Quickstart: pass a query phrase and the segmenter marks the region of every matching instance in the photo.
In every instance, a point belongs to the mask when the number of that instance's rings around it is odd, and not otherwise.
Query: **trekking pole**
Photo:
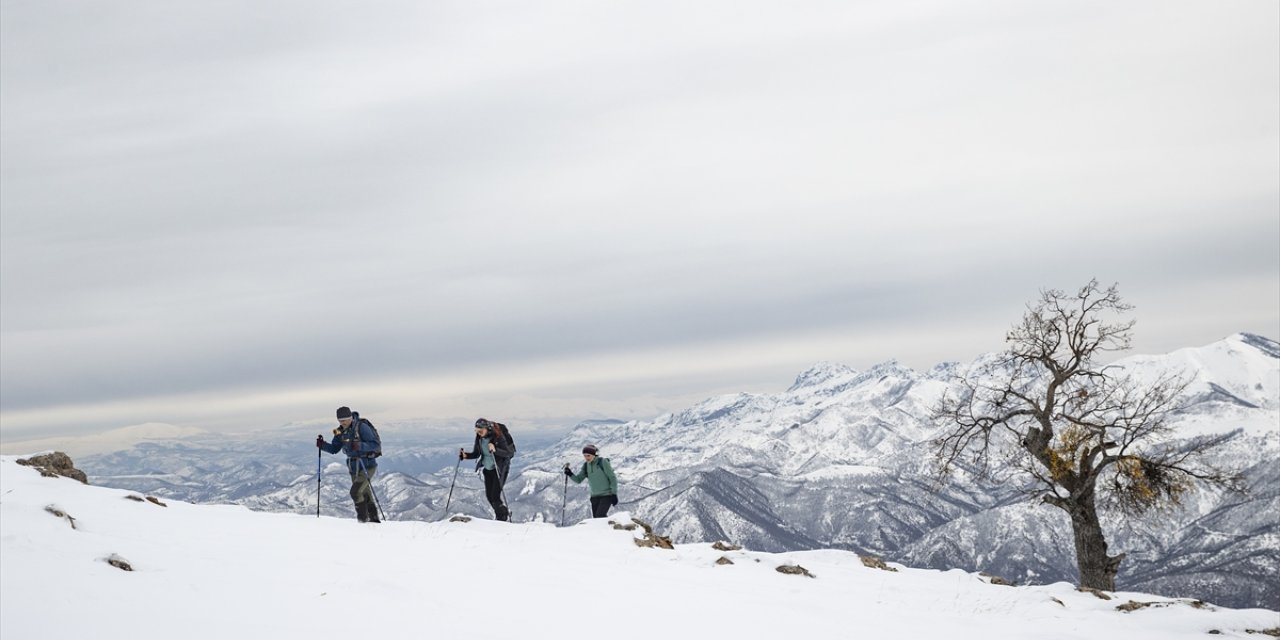
[[[512,517],[512,513],[510,505],[507,501],[505,494],[505,482],[501,489],[501,493],[503,504],[508,510],[507,517],[507,522],[513,522]]]
[[[566,473],[564,480],[564,491],[562,499],[562,509],[560,526],[563,527],[564,525],[565,514],[565,510],[567,502],[567,488],[568,476]],[[566,465],[565,469],[568,470],[568,465]]]
[[[445,509],[445,515],[447,518],[449,506],[451,502],[451,498],[454,486],[462,458],[460,456],[457,463],[455,466],[455,472],[453,475]]]
[[[373,479],[369,474],[363,462],[362,458],[356,457],[360,468],[364,473],[369,484],[370,493],[373,495],[375,504],[383,521],[387,520],[386,516],[381,507],[373,487]]]
[[[316,514],[317,518],[320,517],[320,506],[321,484],[321,464],[322,452],[318,447],[317,454],[317,501]]]
[[[500,465],[496,464],[496,457],[495,459],[495,471],[500,483],[500,494],[502,498],[503,505],[508,509],[507,522],[513,522],[511,509],[505,495],[505,490],[506,474],[502,473],[502,469]]]

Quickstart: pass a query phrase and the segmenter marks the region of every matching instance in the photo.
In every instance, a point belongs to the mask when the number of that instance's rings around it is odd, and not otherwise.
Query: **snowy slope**
[[[540,523],[452,522],[395,522],[364,526],[351,520],[253,512],[241,507],[127,500],[130,491],[88,486],[63,478],[45,478],[0,456],[0,603],[0,637],[9,638],[171,639],[389,637],[545,638],[559,640],[589,632],[613,639],[686,637],[777,638],[813,637],[904,638],[998,638],[1168,640],[1199,638],[1212,631],[1229,638],[1256,637],[1256,631],[1280,626],[1280,612],[1259,609],[1236,610],[1136,593],[1115,593],[1107,601],[1064,584],[1033,587],[996,586],[974,573],[897,568],[896,573],[864,566],[855,553],[827,550],[774,554],[748,550],[718,551],[704,543],[678,545],[671,550],[638,547],[632,541],[643,532],[619,530],[600,519],[562,528]],[[778,573],[777,566],[798,564],[817,577]],[[114,556],[132,567],[128,573],[107,563]],[[1132,601],[1147,606],[1128,612],[1116,609]]]

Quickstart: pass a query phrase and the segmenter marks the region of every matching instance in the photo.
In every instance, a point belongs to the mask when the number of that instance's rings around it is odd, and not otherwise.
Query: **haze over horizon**
[[[71,0],[59,3],[5,2],[0,14],[0,446],[155,422],[227,432],[329,419],[337,405],[354,406],[379,422],[420,419],[441,425],[485,415],[548,430],[592,417],[647,418],[723,392],[784,390],[797,373],[822,360],[864,368],[892,358],[919,370],[1001,349],[1005,331],[1044,287],[1074,290],[1091,279],[1118,284],[1138,323],[1133,352],[1153,354],[1208,344],[1239,332],[1280,337],[1280,6],[1273,2],[993,3],[822,3],[793,7],[757,2],[494,5],[396,3],[357,10],[328,2],[178,6],[151,0],[118,6]]]

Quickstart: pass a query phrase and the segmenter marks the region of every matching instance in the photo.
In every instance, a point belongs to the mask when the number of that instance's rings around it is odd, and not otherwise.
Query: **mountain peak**
[[[837,379],[850,377],[856,375],[857,371],[843,364],[827,361],[821,361],[799,374],[788,391],[792,391],[803,388],[818,386]]]
[[[1244,332],[1240,332],[1229,339],[1238,341],[1255,348],[1267,355],[1274,358],[1280,359],[1280,342],[1263,336]]]
[[[890,359],[873,366],[867,373],[878,375],[889,375],[898,374],[896,375],[908,374],[912,372],[910,368],[903,365],[896,359]]]

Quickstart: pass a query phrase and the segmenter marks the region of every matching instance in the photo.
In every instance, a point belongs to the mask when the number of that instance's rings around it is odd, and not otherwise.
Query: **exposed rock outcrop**
[[[69,477],[89,485],[86,474],[75,467],[71,458],[63,452],[54,452],[47,454],[38,455],[27,459],[20,459],[16,462],[21,465],[35,467],[44,477]]]

